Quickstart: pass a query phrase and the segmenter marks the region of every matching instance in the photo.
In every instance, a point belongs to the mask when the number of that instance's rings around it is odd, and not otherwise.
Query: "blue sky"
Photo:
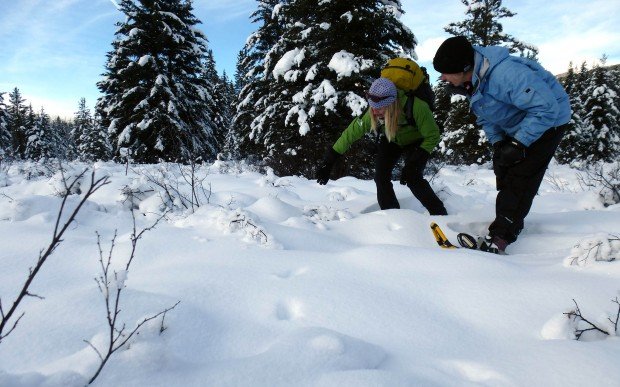
[[[81,97],[85,97],[91,109],[99,95],[96,85],[104,68],[105,56],[114,37],[115,22],[125,19],[114,5],[114,0],[0,0],[0,92],[7,92],[17,87],[37,111],[43,106],[49,114],[72,117]],[[608,55],[610,64],[620,63],[620,0],[546,0],[505,0],[502,4],[518,15],[503,21],[504,31],[538,47],[542,64],[554,73],[565,72],[570,61],[592,63],[604,54]],[[219,70],[234,75],[237,54],[256,25],[250,23],[249,16],[256,6],[255,0],[194,0],[195,15],[204,23],[200,26],[208,38]],[[463,20],[465,8],[459,0],[402,0],[406,12],[401,19],[417,36],[419,43],[417,51],[420,63],[432,69],[431,60],[437,47],[448,35],[442,30],[449,22]]]

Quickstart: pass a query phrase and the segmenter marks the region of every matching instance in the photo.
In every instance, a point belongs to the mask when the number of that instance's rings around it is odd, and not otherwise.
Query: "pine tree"
[[[301,174],[312,177],[315,166],[327,147],[333,143],[354,117],[363,114],[368,106],[363,95],[372,81],[379,75],[379,70],[389,58],[413,53],[416,37],[394,16],[402,12],[400,1],[385,2],[376,0],[367,0],[352,2],[305,0],[296,0],[282,6],[278,13],[281,21],[285,23],[285,32],[265,57],[263,76],[269,81],[270,87],[267,94],[254,104],[255,117],[251,125],[250,138],[262,147],[267,162],[277,174]],[[366,178],[372,166],[370,151],[374,141],[369,138],[365,141],[359,141],[347,155],[351,163],[346,173]]]
[[[260,25],[256,32],[250,35],[244,48],[239,52],[236,70],[236,84],[238,88],[238,100],[227,141],[232,152],[242,158],[246,158],[253,163],[257,162],[265,157],[266,150],[252,132],[251,125],[258,114],[257,110],[265,108],[263,101],[269,93],[271,83],[268,73],[265,69],[265,59],[271,50],[279,41],[285,30],[285,24],[280,12],[281,7],[288,3],[288,0],[259,0],[257,9],[251,16],[252,22]]]
[[[73,137],[78,139],[76,140],[77,148],[76,152],[78,158],[83,161],[104,161],[109,160],[111,152],[110,146],[105,129],[101,127],[99,120],[93,118],[90,111],[86,105],[86,101],[83,97],[79,102],[78,111],[75,113]]]
[[[565,77],[561,78],[561,83],[569,96],[572,113],[568,128],[559,146],[555,156],[558,161],[562,163],[569,163],[576,160],[583,159],[584,145],[584,130],[582,117],[585,115],[581,98],[585,89],[585,85],[580,83],[580,76],[571,62]],[[588,71],[583,64],[582,71]]]
[[[224,71],[219,81],[219,93],[223,96],[222,109],[222,116],[224,120],[224,130],[221,134],[221,138],[217,140],[222,144],[221,148],[221,152],[224,157],[228,159],[236,159],[238,155],[235,154],[232,147],[231,134],[232,132],[231,127],[234,114],[234,110],[237,103],[237,97],[234,83],[229,79],[225,71]]]
[[[112,43],[113,49],[107,56],[105,78],[97,85],[104,96],[97,102],[97,110],[113,141],[116,158],[124,154],[138,162],[156,162],[160,160],[179,161],[192,161],[215,158],[216,145],[207,108],[209,94],[207,81],[201,77],[202,64],[207,52],[207,39],[195,26],[200,22],[193,14],[193,8],[190,0],[121,0],[120,9],[127,17],[126,21],[117,24],[116,40]]]
[[[15,88],[9,95],[9,103],[7,111],[8,115],[8,125],[12,141],[12,154],[18,158],[23,158],[26,145],[26,133],[27,115],[28,109],[23,98],[18,88]]]
[[[502,6],[502,0],[460,0],[467,8],[465,21],[451,23],[443,30],[455,36],[461,35],[467,37],[472,45],[485,46],[505,46],[513,53],[520,53],[520,55],[535,59],[538,51],[534,46],[521,42],[514,37],[503,32],[503,27],[499,19],[514,17],[515,13]],[[489,161],[491,157],[490,148],[483,130],[476,123],[476,118],[470,111],[468,104],[464,103],[457,97],[451,105],[448,115],[449,120],[444,122],[443,149],[444,154],[453,154],[453,161],[461,160],[465,163],[483,163]]]
[[[77,149],[75,144],[75,140],[73,136],[74,129],[73,128],[73,123],[59,117],[55,117],[51,123],[52,132],[54,133],[57,140],[57,157],[64,160],[75,160],[77,157]]]
[[[7,108],[4,102],[4,93],[0,91],[0,161],[10,156],[11,152],[11,134],[8,123],[8,115]]]
[[[536,47],[530,44],[523,42],[512,36],[503,32],[503,27],[499,20],[505,18],[509,18],[513,17],[517,14],[502,6],[502,0],[460,0],[467,8],[466,14],[468,19],[460,22],[450,23],[445,29],[446,32],[456,36],[461,35],[467,37],[470,42],[474,45],[485,46],[504,46],[508,48],[511,53],[518,53],[522,56],[530,58],[536,58],[538,51]]]
[[[585,144],[588,151],[586,159],[590,161],[602,161],[609,162],[617,160],[620,155],[620,112],[619,107],[616,103],[619,95],[615,92],[616,86],[609,70],[605,66],[607,57],[603,56],[600,63],[595,65],[591,73],[590,81],[584,92],[584,109],[583,124],[585,135]]]
[[[73,130],[71,134],[77,148],[79,148],[81,144],[81,138],[84,132],[86,132],[92,127],[93,121],[91,113],[86,104],[86,98],[81,98],[78,104],[78,111],[74,115],[73,126]]]
[[[216,66],[212,50],[208,50],[203,68],[203,72],[202,76],[208,85],[208,97],[206,102],[209,119],[213,126],[213,135],[217,144],[218,153],[223,146],[225,139],[226,133],[229,127],[230,123],[228,116],[228,100],[225,95],[226,89],[222,82],[222,80],[217,72]]]
[[[27,140],[24,155],[26,159],[37,161],[44,160],[49,160],[57,157],[58,153],[58,145],[57,138],[52,130],[50,117],[42,107],[40,113],[35,114],[31,105],[28,112],[28,123],[26,127],[26,138]]]
[[[490,148],[486,142],[486,137],[483,130],[476,123],[476,117],[469,112],[469,102],[464,95],[454,95],[451,100],[451,107],[445,122],[445,126],[453,129],[444,133],[440,147],[444,155],[445,160],[449,163],[459,165],[481,164],[491,160],[491,155]],[[459,151],[464,149],[468,151]]]

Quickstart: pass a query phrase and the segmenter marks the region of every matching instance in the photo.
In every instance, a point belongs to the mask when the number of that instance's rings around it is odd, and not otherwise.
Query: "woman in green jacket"
[[[401,184],[406,184],[411,190],[413,194],[432,215],[448,215],[444,205],[434,192],[426,179],[424,179],[423,172],[432,151],[437,145],[440,139],[439,130],[427,103],[416,97],[413,107],[413,115],[415,126],[408,124],[405,111],[407,97],[404,91],[397,89],[393,82],[386,78],[379,78],[373,82],[367,95],[369,108],[364,115],[353,120],[333,146],[329,148],[317,172],[317,182],[322,185],[327,183],[333,166],[337,159],[348,150],[353,143],[370,131],[381,132],[375,163],[375,181],[377,188],[377,198],[381,210],[400,208],[392,183],[392,171],[401,156],[405,156],[405,164],[401,174]]]

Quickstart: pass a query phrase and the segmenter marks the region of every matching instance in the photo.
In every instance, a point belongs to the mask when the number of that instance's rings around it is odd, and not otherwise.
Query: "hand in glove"
[[[332,147],[329,147],[326,152],[322,160],[317,169],[316,175],[317,179],[317,183],[321,185],[325,185],[328,181],[334,164],[338,160],[341,155],[336,152]]]
[[[526,154],[526,147],[516,139],[506,139],[503,143],[499,149],[499,156],[497,161],[498,165],[503,167],[512,166],[520,162],[525,158]]]

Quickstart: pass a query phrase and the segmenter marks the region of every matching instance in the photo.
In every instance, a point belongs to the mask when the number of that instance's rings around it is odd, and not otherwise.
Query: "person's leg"
[[[382,136],[378,146],[378,150],[375,162],[375,175],[374,179],[377,189],[377,198],[379,206],[382,210],[400,208],[399,204],[394,191],[392,183],[392,171],[397,161],[401,154],[401,150],[399,146],[393,143],[388,142],[386,138]]]
[[[415,149],[408,155],[403,171],[408,186],[413,194],[428,211],[430,215],[447,215],[447,211],[444,206],[443,202],[439,199],[433,190],[428,181],[424,178],[423,173],[430,156],[425,150]]]
[[[531,208],[534,199],[542,182],[546,170],[564,134],[564,127],[559,127],[547,131],[542,137],[533,143],[527,150],[525,160],[513,166],[505,168],[505,174],[501,179],[501,184],[497,184],[499,190],[496,200],[496,218],[489,227],[489,234],[492,238],[496,236],[508,243],[514,243],[524,226],[524,220]]]

